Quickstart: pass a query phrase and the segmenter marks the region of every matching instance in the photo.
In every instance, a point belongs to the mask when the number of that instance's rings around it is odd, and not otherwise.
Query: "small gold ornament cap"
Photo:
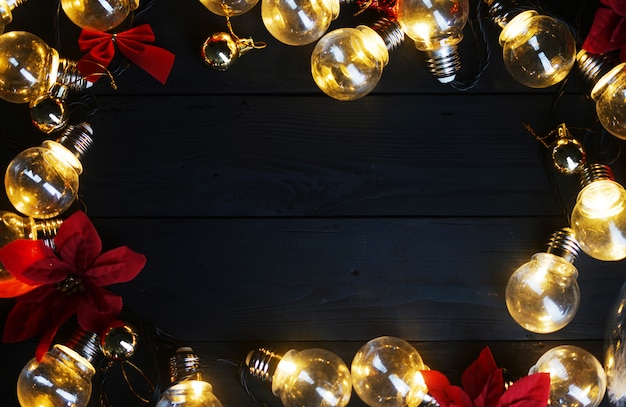
[[[110,327],[105,330],[101,337],[101,345],[104,356],[113,361],[123,361],[128,359],[133,356],[138,345],[139,336],[133,326],[122,321],[115,321]]]
[[[211,35],[204,43],[201,51],[203,59],[207,65],[219,71],[225,71],[231,67],[237,60],[241,56],[253,49],[259,48],[252,38],[242,39],[238,38],[232,34],[227,32],[218,32]]]
[[[558,133],[558,137],[550,146],[551,155],[555,168],[561,173],[569,175],[581,173],[586,162],[586,153],[581,142],[573,138],[569,130],[563,122],[557,129]]]

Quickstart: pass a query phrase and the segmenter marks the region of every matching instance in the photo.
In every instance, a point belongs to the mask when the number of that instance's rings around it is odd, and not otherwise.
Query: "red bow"
[[[54,240],[56,253],[40,240],[16,240],[0,248],[0,260],[9,272],[26,284],[37,285],[32,291],[20,296],[7,318],[2,341],[11,343],[25,340],[38,334],[43,334],[36,351],[38,361],[48,349],[59,327],[75,314],[79,324],[85,330],[99,334],[115,320],[122,308],[122,298],[103,287],[130,281],[143,269],[146,258],[124,246],[102,253],[101,241],[94,226],[83,212],[78,211],[66,219],[60,227]]]
[[[114,34],[83,29],[79,37],[78,43],[81,51],[89,51],[79,62],[79,68],[83,76],[94,82],[97,77],[92,75],[103,71],[102,67],[108,67],[115,54],[115,44],[123,55],[162,83],[165,84],[173,65],[174,59],[174,54],[162,48],[146,44],[144,42],[155,42],[155,37],[151,28],[147,23],[122,32]]]
[[[429,392],[442,407],[544,407],[548,404],[550,389],[550,379],[548,373],[538,373],[523,377],[514,383],[505,391],[502,369],[498,368],[488,347],[485,347],[477,359],[467,368],[462,375],[463,388],[451,385],[446,376],[437,371],[421,371]]]

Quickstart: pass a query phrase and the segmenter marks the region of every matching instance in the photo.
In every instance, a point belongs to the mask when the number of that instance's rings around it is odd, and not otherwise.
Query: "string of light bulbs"
[[[0,77],[12,79],[0,85],[0,98],[11,103],[29,104],[34,123],[43,133],[60,135],[20,154],[8,165],[4,182],[10,202],[22,216],[7,212],[2,216],[3,226],[13,231],[2,246],[21,240],[41,240],[52,250],[56,249],[55,234],[70,221],[59,219],[77,199],[81,160],[93,142],[93,131],[87,121],[70,125],[66,105],[70,92],[84,93],[95,78],[82,74],[77,61],[67,61],[34,34],[8,31],[0,36],[0,58],[16,62],[0,69]],[[347,101],[366,96],[374,89],[393,50],[409,37],[419,51],[426,53],[431,73],[440,83],[464,90],[468,89],[457,76],[462,62],[458,49],[470,12],[468,0],[399,0],[393,4],[368,3],[360,6],[377,10],[382,17],[373,23],[325,32],[345,2],[326,3],[321,17],[313,13],[313,2],[296,2],[291,12],[282,0],[262,1],[263,22],[269,32],[283,43],[295,46],[317,42],[311,58],[312,77],[321,90],[333,98]],[[587,162],[585,150],[562,123],[551,152],[556,168],[565,174],[579,174],[583,185],[567,226],[553,235],[545,253],[538,253],[511,276],[505,302],[514,320],[531,332],[551,333],[567,325],[578,308],[579,292],[573,263],[580,251],[601,261],[618,261],[626,257],[626,191],[614,181],[609,165]],[[416,349],[399,337],[376,337],[364,345],[356,354],[349,368],[336,354],[324,349],[290,350],[281,356],[264,348],[251,351],[240,365],[253,379],[265,380],[285,407],[347,406],[353,391],[369,406],[398,406],[442,405],[425,379],[429,370]],[[478,17],[484,9],[499,29],[505,65],[513,78],[532,88],[550,87],[564,80],[575,65],[581,71],[603,127],[615,137],[626,140],[623,103],[625,66],[604,55],[593,55],[583,50],[576,52],[576,35],[565,22],[543,13],[536,3],[532,10],[514,2],[486,0],[477,4]],[[23,407],[70,400],[78,407],[88,405],[95,368],[104,359],[109,368],[119,361],[122,369],[142,370],[131,363],[138,335],[128,324],[118,323],[101,332],[76,330],[73,336],[27,364],[18,381],[18,397]],[[603,365],[584,349],[559,346],[547,352],[529,369],[529,374],[550,373],[550,404],[575,403],[584,406],[597,406],[603,398],[608,382],[609,392],[618,399],[625,395],[611,390],[621,349],[612,348],[611,359]],[[181,406],[222,406],[203,376],[200,361],[191,348],[179,344],[170,362],[170,386],[160,390],[144,375],[151,391],[148,397],[133,391],[136,397],[158,407]],[[229,32],[204,43],[203,56],[209,65],[223,71],[242,54],[261,45],[235,36],[230,19],[249,11],[258,3],[254,0],[222,2],[200,0],[211,12],[226,17]],[[122,38],[115,29],[133,19],[140,10],[139,0],[124,1],[114,8],[104,0],[81,8],[74,2],[60,0],[60,7],[72,22],[83,29],[114,32],[112,39]],[[29,291],[24,282],[15,278],[9,265],[4,263],[3,275],[14,295]],[[83,282],[70,275],[53,289],[72,295],[83,288]],[[4,25],[11,23],[11,11],[25,2],[0,0],[0,14]],[[481,61],[474,83],[483,73],[489,59]],[[320,25],[309,31],[307,20],[313,20]],[[52,384],[42,385],[42,376]],[[27,71],[30,77],[14,73]]]

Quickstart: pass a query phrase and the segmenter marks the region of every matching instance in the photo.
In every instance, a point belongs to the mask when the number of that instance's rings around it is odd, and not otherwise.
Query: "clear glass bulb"
[[[428,62],[432,73],[443,83],[447,83],[453,81],[460,66],[457,50],[457,45],[463,38],[463,29],[468,20],[469,12],[469,0],[398,0],[396,4],[397,18],[404,33],[413,40],[418,50],[428,52]]]
[[[32,147],[21,152],[9,163],[5,175],[5,188],[9,200],[19,212],[33,218],[46,219],[58,216],[71,206],[77,196],[79,184],[79,176],[82,172],[82,165],[79,158],[91,144],[92,129],[88,124],[84,123],[80,125],[67,127],[63,136],[56,141],[45,140],[40,147]]]
[[[37,240],[38,239],[48,239],[53,237],[61,224],[62,220],[37,221],[33,218],[23,217],[11,212],[5,211],[0,211],[0,247],[19,239]],[[21,295],[32,290],[35,286],[29,285],[22,282],[9,273],[0,261],[0,298],[10,298]]]
[[[428,391],[420,371],[428,369],[417,350],[407,342],[399,338],[388,336],[383,336],[371,340],[361,347],[356,354],[352,362],[351,369],[353,388],[362,401],[371,407],[416,407],[420,405]]]
[[[340,0],[261,0],[261,12],[263,23],[272,36],[283,43],[288,45],[299,46],[309,44],[317,40],[326,32],[332,21],[338,17],[340,9]]]
[[[598,118],[603,127],[611,134],[626,141],[626,63],[622,63],[616,66],[601,78],[591,91],[591,96],[595,103]]]
[[[63,345],[56,344],[43,357],[39,363],[33,358],[21,371],[17,384],[17,396],[22,407],[86,407],[91,396],[92,386],[91,379],[95,373],[95,369],[89,361],[73,350]]]
[[[550,374],[550,395],[549,404],[557,406],[596,407],[602,402],[606,389],[606,376],[601,364],[591,353],[579,347],[568,345],[562,345],[551,349],[544,353],[530,370],[529,374],[542,372]]]
[[[282,356],[272,377],[272,393],[280,398],[285,407],[342,407],[347,405],[350,399],[352,386],[349,369],[340,357],[327,350],[314,348],[300,351],[292,349]]]
[[[27,0],[0,0],[0,33],[4,32],[5,26],[12,21],[12,11],[18,6]]]
[[[122,24],[132,11],[138,8],[139,4],[139,0],[61,0],[61,5],[66,15],[73,23],[82,28],[100,31],[108,31]]]
[[[243,14],[252,9],[258,2],[258,0],[200,0],[201,3],[209,10],[213,13],[221,16],[232,17]]]
[[[605,351],[604,367],[607,378],[607,390],[608,396],[613,405],[618,406],[622,406],[626,405],[626,307],[626,283],[623,284],[611,311],[607,325]]]
[[[222,407],[221,403],[213,393],[211,384],[205,381],[197,380],[184,380],[166,389],[161,396],[155,407]]]
[[[537,333],[549,333],[554,332],[566,326],[575,316],[580,304],[580,292],[577,280],[578,272],[572,263],[563,258],[550,253],[536,253],[529,262],[518,268],[511,276],[507,285],[505,295],[507,308],[513,319],[521,326],[527,330]]]
[[[329,32],[318,41],[311,55],[311,70],[314,81],[321,90],[329,96],[338,100],[347,101],[355,100],[368,94],[374,89],[381,78],[384,66],[388,63],[389,55],[385,42],[378,33],[369,27],[361,25],[355,28],[342,28]]]
[[[571,215],[571,226],[582,250],[590,256],[598,260],[611,261],[620,260],[626,258],[626,213],[625,208],[626,192],[622,186],[611,179],[600,178],[589,182],[579,193]]]
[[[533,88],[545,88],[558,83],[566,77],[574,64],[576,57],[576,42],[571,30],[562,22],[550,16],[540,15],[535,10],[528,10],[519,14],[504,26],[499,38],[500,44],[503,48],[503,57],[505,66],[514,79],[523,85]]]

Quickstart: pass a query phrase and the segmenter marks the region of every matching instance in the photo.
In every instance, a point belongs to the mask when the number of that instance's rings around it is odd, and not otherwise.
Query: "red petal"
[[[616,49],[611,43],[616,28],[622,18],[611,9],[606,7],[599,7],[596,11],[593,21],[588,34],[583,44],[582,48],[590,53],[599,54],[604,54]]]
[[[99,256],[86,273],[97,286],[106,286],[111,284],[128,282],[136,277],[145,265],[146,259],[144,255],[135,252],[124,246],[106,252]]]
[[[612,8],[616,13],[622,16],[626,16],[626,2],[623,0],[601,0],[601,3],[605,4]]]
[[[71,273],[72,269],[69,265],[57,257],[55,256],[36,261],[23,271],[22,275],[22,279],[36,281],[41,284],[53,284],[64,280]]]
[[[497,369],[490,375],[482,390],[481,394],[473,399],[475,406],[488,407],[497,406],[502,395],[505,389],[504,386],[504,382],[502,373],[502,369]]]
[[[40,286],[38,285],[30,285],[22,282],[18,280],[12,276],[11,276],[0,281],[0,298],[11,298],[19,296],[29,292]]]
[[[499,371],[489,347],[484,347],[478,358],[462,373],[462,384],[464,389],[474,401],[482,395],[484,396],[485,386],[490,386],[493,379],[491,378],[493,373]],[[504,387],[500,388],[499,391],[498,397],[503,393]],[[493,394],[493,390],[489,388],[489,394]],[[502,381],[501,373],[500,371],[500,378]]]
[[[94,226],[85,214],[81,211],[77,211],[65,220],[59,229],[55,241],[56,249],[62,259],[69,264],[75,267],[75,272],[81,273],[88,269],[100,254],[102,249],[101,240]]]
[[[46,331],[40,340],[36,348],[36,352],[35,356],[38,363],[41,361],[44,355],[50,348],[53,340],[60,326],[56,326],[47,331]]]
[[[49,258],[56,258],[51,249],[44,244],[42,240],[25,240],[21,239],[9,243],[0,248],[0,259],[6,270],[18,279],[27,284],[36,285],[43,282],[32,279],[25,278],[23,275],[25,270],[38,261]]]
[[[84,296],[77,313],[78,322],[83,329],[99,334],[109,327],[114,320],[116,320],[122,308],[122,299],[121,297],[99,287],[93,286],[88,290]]]
[[[441,407],[453,407],[457,406],[472,407],[473,405],[468,395],[459,386],[452,386],[446,376],[437,371],[431,370],[421,371],[423,377],[428,389],[428,393],[434,398]]]
[[[503,395],[500,401],[500,407],[545,407],[548,403],[550,392],[550,377],[549,373],[537,373],[522,378],[515,382]]]

